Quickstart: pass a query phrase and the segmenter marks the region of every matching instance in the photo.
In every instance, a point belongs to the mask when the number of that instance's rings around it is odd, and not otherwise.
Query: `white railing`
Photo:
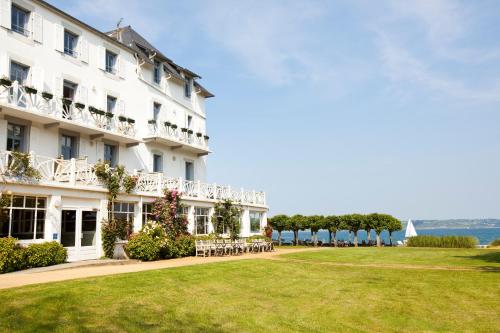
[[[182,128],[175,127],[171,125],[168,126],[158,121],[154,124],[148,124],[149,136],[160,137],[188,144],[194,146],[200,147],[204,149],[208,149],[208,140],[203,133],[191,130],[183,131]],[[192,133],[188,132],[192,131]]]
[[[0,86],[0,103],[6,103],[18,108],[24,109],[28,111],[44,115],[48,115],[62,120],[71,121],[76,124],[93,128],[103,129],[123,135],[131,136],[135,136],[135,127],[134,123],[124,121],[120,121],[115,114],[112,119],[100,114],[91,113],[88,108],[90,106],[74,102],[70,105],[65,105],[60,96],[43,96],[42,92],[37,91],[35,92],[20,85],[15,80],[10,87]]]
[[[137,176],[137,184],[134,193],[141,194],[161,196],[165,188],[179,191],[184,199],[230,200],[243,204],[266,205],[266,199],[265,192],[253,191],[241,189],[237,190],[227,186],[211,183],[167,177],[161,173],[141,173],[134,171],[128,174]],[[35,180],[43,184],[65,184],[75,186],[102,186],[94,172],[94,165],[89,163],[84,159],[76,159],[66,160],[36,155],[30,152],[30,166],[39,172],[40,180]],[[5,182],[17,182],[22,181],[23,166],[10,151],[0,151],[0,174]]]

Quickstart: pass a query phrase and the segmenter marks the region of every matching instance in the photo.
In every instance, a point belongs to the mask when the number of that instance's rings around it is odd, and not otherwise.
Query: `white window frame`
[[[23,239],[19,239],[20,242],[26,241],[30,241],[40,239],[45,239],[45,228],[47,221],[47,211],[48,199],[46,196],[42,196],[19,194],[11,194],[10,199],[9,206],[4,209],[8,211],[8,236],[12,236],[12,231],[13,219],[12,221],[13,214],[13,210],[27,210],[34,211],[34,221],[30,221],[33,223],[33,238]],[[42,232],[42,237],[37,238],[37,234],[38,214],[39,211],[45,211],[44,222],[44,227]],[[23,197],[23,207],[13,207],[14,197]],[[26,197],[35,198],[35,207],[26,207]],[[38,207],[38,199],[45,199],[45,207],[41,208]]]

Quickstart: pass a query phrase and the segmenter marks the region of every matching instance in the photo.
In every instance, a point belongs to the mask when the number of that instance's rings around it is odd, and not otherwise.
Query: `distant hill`
[[[450,229],[473,228],[500,228],[500,219],[449,219],[445,220],[412,220],[413,223],[416,229],[429,229],[446,228]]]

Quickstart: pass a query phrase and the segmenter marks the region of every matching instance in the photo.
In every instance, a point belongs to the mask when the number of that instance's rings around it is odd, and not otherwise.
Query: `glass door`
[[[61,230],[61,243],[68,251],[68,260],[70,261],[92,259],[97,258],[97,243],[96,239],[97,235],[97,211],[91,210],[86,210],[76,208],[76,209],[62,209]]]
[[[91,247],[96,245],[96,237],[97,215],[97,211],[82,211],[81,216],[81,229],[80,246],[85,247],[89,246]]]
[[[77,210],[62,210],[61,231],[61,244],[65,247],[76,247],[77,214]]]

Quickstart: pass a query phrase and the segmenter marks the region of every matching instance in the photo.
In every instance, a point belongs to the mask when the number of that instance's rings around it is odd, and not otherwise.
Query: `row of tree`
[[[320,230],[328,230],[330,237],[330,244],[337,247],[337,232],[343,230],[347,230],[354,233],[354,245],[358,247],[358,231],[365,230],[368,236],[368,241],[370,241],[370,234],[371,230],[375,230],[377,246],[381,246],[381,239],[380,235],[384,229],[389,232],[390,243],[392,247],[392,233],[402,229],[401,221],[391,215],[385,214],[373,213],[368,215],[356,214],[350,214],[339,216],[323,216],[315,215],[311,216],[295,215],[291,216],[283,215],[277,215],[268,219],[268,224],[272,226],[278,233],[278,242],[281,246],[282,239],[281,235],[282,231],[293,231],[294,235],[294,244],[298,246],[298,231],[310,229],[313,243],[316,247],[318,242],[317,232]]]

